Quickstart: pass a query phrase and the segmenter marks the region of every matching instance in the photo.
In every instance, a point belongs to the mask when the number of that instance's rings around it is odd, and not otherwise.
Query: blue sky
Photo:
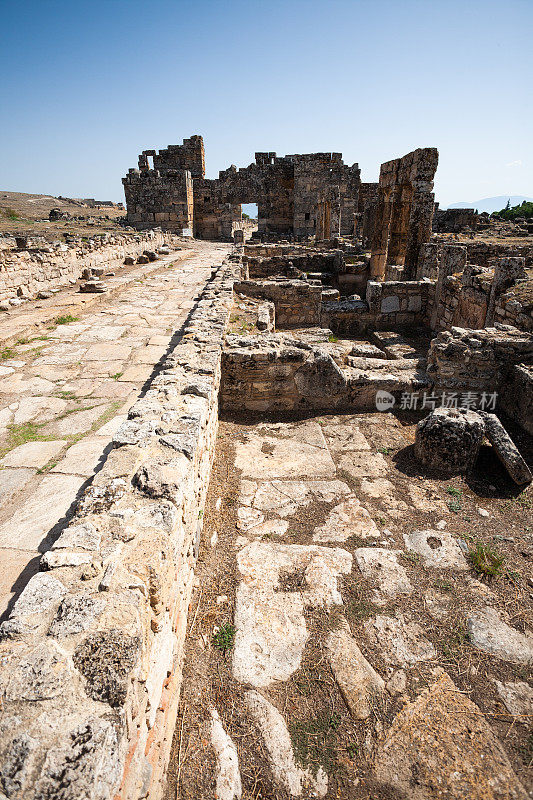
[[[243,167],[252,161],[255,150],[273,150],[279,154],[335,150],[343,152],[346,162],[360,162],[363,181],[377,180],[380,163],[422,146],[437,146],[441,154],[435,193],[442,204],[503,194],[533,195],[533,156],[532,152],[533,0],[509,0],[312,0],[245,0],[102,0],[59,2],[55,0],[0,1],[0,107],[3,113],[0,128],[0,189],[123,200],[121,178],[143,149],[161,148],[198,132],[204,136],[208,177],[233,163]]]

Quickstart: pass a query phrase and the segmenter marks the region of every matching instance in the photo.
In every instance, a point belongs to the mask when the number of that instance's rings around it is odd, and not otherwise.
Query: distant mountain
[[[495,211],[499,211],[504,209],[509,199],[511,207],[521,204],[524,201],[533,202],[533,198],[524,196],[512,195],[500,195],[502,196],[491,197],[469,202],[459,202],[449,205],[447,208],[451,209],[456,208],[475,208],[479,213],[486,212],[491,213]]]

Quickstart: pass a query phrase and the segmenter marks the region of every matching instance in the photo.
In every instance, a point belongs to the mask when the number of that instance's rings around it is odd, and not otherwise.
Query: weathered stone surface
[[[513,682],[502,682],[495,679],[495,684],[499,695],[504,705],[509,712],[517,717],[521,717],[521,721],[526,725],[530,724],[531,718],[533,714],[533,688],[528,684],[523,681]]]
[[[426,469],[448,475],[462,474],[468,472],[476,460],[482,440],[484,431],[484,424],[482,418],[474,412],[470,411],[442,408],[438,408],[418,423],[416,430],[415,449],[415,456]]]
[[[237,751],[233,742],[224,729],[216,709],[211,709],[211,740],[217,759],[216,794],[217,800],[241,800],[242,790]]]
[[[446,568],[461,570],[468,570],[468,565],[455,538],[448,532],[436,530],[426,530],[422,531],[414,531],[409,534],[404,534],[404,539],[407,549],[420,555],[425,566],[439,569]]]
[[[473,645],[479,649],[503,660],[518,664],[529,665],[533,664],[533,636],[525,635],[510,626],[501,619],[499,612],[492,608],[486,607],[473,613],[467,621],[469,635]]]
[[[484,412],[482,415],[485,425],[485,435],[492,445],[498,457],[514,482],[520,486],[527,485],[533,481],[533,476],[528,466],[521,455],[513,441],[499,420],[496,415]]]
[[[340,627],[329,634],[326,644],[330,662],[337,682],[351,714],[357,719],[366,719],[371,713],[372,705],[377,699],[383,690],[385,685],[383,680],[362,654],[345,619]]]
[[[4,760],[0,768],[0,786],[6,797],[11,798],[20,797],[27,785],[28,779],[31,773],[34,759],[38,748],[38,741],[23,732],[13,738],[6,752]]]
[[[378,538],[380,533],[369,513],[361,504],[356,497],[352,497],[332,509],[323,525],[315,529],[313,540],[317,542],[344,542],[352,536],[362,538]]]
[[[270,759],[270,764],[275,780],[294,797],[301,797],[304,791],[312,789],[315,796],[323,797],[327,794],[328,779],[321,767],[314,778],[309,770],[304,770],[296,764],[293,750],[290,735],[284,720],[277,708],[256,691],[250,691],[245,694],[245,701],[247,709],[259,728]]]
[[[27,467],[40,468],[46,465],[65,445],[67,441],[61,440],[56,441],[35,441],[24,443],[8,453],[2,460],[2,465],[9,467]]]
[[[279,438],[275,435],[281,431],[274,426],[266,427],[264,435],[251,434],[247,442],[236,446],[236,468],[242,470],[244,477],[266,479],[301,476],[319,478],[335,476],[335,467],[319,425],[315,422],[294,423],[294,430],[285,433],[286,438]],[[291,432],[294,434],[290,439],[287,434]]]
[[[117,734],[113,723],[103,719],[91,718],[74,729],[66,738],[63,746],[49,750],[39,779],[35,787],[35,800],[79,800],[83,798],[89,800],[111,800],[118,786],[122,765],[122,757],[120,753]]]
[[[364,577],[373,582],[377,583],[378,587],[373,591],[373,599],[376,605],[384,605],[389,601],[401,595],[409,595],[413,589],[404,567],[398,563],[397,555],[392,551],[381,548],[364,547],[356,549],[354,553],[355,560]]]
[[[310,504],[314,500],[330,503],[350,494],[350,489],[346,483],[336,480],[327,481],[323,480],[300,481],[280,480],[264,481],[258,486],[257,482],[251,481],[242,481],[240,502],[244,505],[250,505],[262,511],[271,512],[283,517],[292,515],[300,508]]]
[[[128,674],[135,664],[141,649],[140,638],[127,635],[116,628],[91,634],[84,639],[76,649],[74,655],[74,664],[87,680],[86,690],[89,695],[95,699],[107,702],[114,707],[123,705],[125,700],[128,686]]]
[[[74,671],[71,660],[59,646],[52,640],[47,640],[39,643],[27,651],[19,660],[12,662],[10,670],[6,669],[8,665],[4,663],[4,669],[0,676],[0,688],[6,701],[38,701],[49,700],[63,694],[71,682],[74,676]]]
[[[387,463],[384,458],[380,453],[369,453],[362,451],[360,452],[347,452],[342,455],[338,465],[339,471],[345,472],[353,478],[378,478],[387,475]]]
[[[384,658],[393,664],[400,666],[407,666],[415,664],[421,661],[428,661],[436,656],[436,651],[432,644],[424,637],[422,629],[415,623],[406,622],[401,614],[396,617],[390,617],[379,615],[374,619],[368,621],[364,627],[369,640],[382,651]]]
[[[342,602],[337,585],[338,575],[350,573],[352,558],[349,552],[336,548],[254,542],[241,550],[236,559],[241,579],[236,595],[235,621],[236,633],[233,655],[233,674],[239,680],[257,686],[267,686],[275,680],[287,680],[300,665],[304,647],[309,636],[304,616],[305,607],[328,607]]]
[[[503,749],[477,706],[458,690],[447,675],[443,674],[440,678],[398,714],[379,746],[375,761],[375,773],[378,780],[413,800],[426,800],[444,796],[450,800],[526,800],[527,795],[517,778]]]
[[[105,602],[103,598],[97,596],[85,595],[76,595],[67,597],[63,600],[51,625],[48,634],[60,639],[64,637],[74,635],[86,630],[90,627],[92,622],[102,613],[105,607]]]

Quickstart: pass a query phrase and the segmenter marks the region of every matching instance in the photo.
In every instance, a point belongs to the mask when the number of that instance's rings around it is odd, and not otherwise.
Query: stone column
[[[432,225],[434,210],[434,195],[431,191],[432,183],[419,181],[413,184],[414,189],[405,248],[404,269],[405,280],[410,280],[415,273],[421,245],[429,241],[431,237]]]
[[[525,257],[504,257],[498,259],[494,269],[494,275],[491,287],[485,320],[484,328],[493,326],[496,301],[497,297],[506,288],[512,285],[516,280],[528,277],[525,268]]]
[[[381,188],[380,186],[372,243],[372,250],[370,264],[370,275],[372,279],[380,281],[384,279],[389,239],[389,232],[392,209],[392,190],[389,188]]]
[[[435,295],[430,324],[431,330],[436,330],[438,326],[440,300],[445,279],[449,276],[457,272],[462,272],[466,264],[467,254],[467,249],[465,246],[451,245],[444,245],[442,249]]]

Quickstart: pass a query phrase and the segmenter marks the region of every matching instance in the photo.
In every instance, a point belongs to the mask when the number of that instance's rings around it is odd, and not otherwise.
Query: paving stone
[[[250,505],[262,511],[275,513],[283,518],[293,514],[300,508],[308,505],[315,500],[327,503],[333,502],[350,494],[350,489],[347,484],[337,480],[327,481],[314,480],[306,482],[302,481],[275,480],[263,482],[259,485],[252,481],[242,481],[240,502],[244,505]]]
[[[210,727],[211,743],[215,751],[217,762],[216,789],[216,800],[239,800],[242,796],[242,790],[237,751],[233,742],[224,729],[216,709],[211,709],[211,723]]]
[[[73,502],[79,489],[83,485],[84,479],[76,476],[50,475],[43,478],[32,495],[22,505],[15,509],[10,519],[0,525],[0,547],[14,548],[32,551],[37,550],[42,540],[50,530],[65,514]]]
[[[51,397],[24,397],[19,402],[18,407],[14,413],[13,423],[17,425],[29,422],[42,422],[50,420],[63,412],[67,407],[67,402],[63,399]]]
[[[53,458],[57,455],[66,444],[66,440],[58,440],[54,441],[30,441],[18,446],[9,452],[2,460],[2,465],[9,467],[32,467],[36,469],[43,467]]]
[[[403,595],[409,595],[413,590],[405,569],[398,561],[396,553],[386,549],[380,548],[367,547],[356,549],[353,554],[361,572],[366,579],[378,584],[378,588],[373,591],[372,596],[373,602],[377,605],[384,605],[391,600]]]
[[[478,707],[459,691],[447,675],[443,675],[398,714],[380,744],[375,759],[375,774],[378,781],[390,787],[411,800],[425,800],[440,797],[452,800],[526,800],[527,795],[517,778],[503,749]]]
[[[49,432],[53,435],[66,436],[72,436],[89,431],[93,425],[103,414],[106,410],[108,406],[103,404],[94,406],[90,408],[70,414],[62,419],[47,424],[42,431]]]
[[[127,419],[127,415],[120,414],[113,418],[107,422],[97,430],[98,436],[107,437],[112,438],[113,436]]]
[[[523,681],[513,682],[503,682],[496,680],[494,682],[501,700],[509,713],[517,717],[521,717],[524,724],[529,725],[533,714],[533,688],[528,684]]]
[[[449,532],[434,530],[426,530],[422,531],[413,531],[412,533],[403,535],[404,541],[408,550],[419,554],[425,567],[443,569],[468,570],[468,565],[456,540]]]
[[[17,492],[22,490],[29,482],[35,473],[33,470],[21,468],[9,469],[5,468],[0,471],[0,509],[12,500],[11,499]]]
[[[309,770],[305,770],[297,765],[295,758],[290,735],[285,722],[279,710],[257,691],[250,691],[245,693],[245,703],[249,712],[259,728],[268,753],[274,779],[293,797],[302,797],[304,792],[312,791],[311,796],[323,797],[327,794],[328,779],[323,769],[319,767],[315,778]]]
[[[355,421],[337,424],[335,423],[326,423],[321,426],[329,448],[332,453],[338,453],[348,451],[370,450],[370,446],[366,438],[357,425]]]
[[[237,512],[237,528],[242,531],[246,531],[263,522],[264,520],[264,515],[258,510],[247,507],[240,507]]]
[[[133,352],[132,357],[133,364],[144,364],[155,365],[163,358],[167,351],[167,348],[162,346],[145,346]]]
[[[280,434],[280,428],[275,426],[264,427],[260,425],[256,430],[261,430],[260,434],[255,433],[250,435],[247,442],[237,444],[235,466],[242,471],[244,477],[269,479],[288,477],[332,477],[335,473],[335,467],[319,425],[315,423],[297,423],[283,431],[284,437],[269,434]],[[293,437],[288,436],[292,433]]]
[[[235,617],[236,636],[233,657],[233,673],[237,680],[257,686],[267,686],[275,680],[287,680],[300,665],[304,647],[309,636],[304,616],[304,608],[326,607],[343,603],[337,585],[338,575],[350,573],[352,558],[348,552],[337,548],[253,542],[238,552],[237,563],[241,581],[237,587]]]
[[[339,471],[345,472],[353,478],[373,478],[382,477],[386,475],[388,471],[387,463],[384,458],[380,453],[369,453],[363,451],[359,452],[352,452],[343,454],[340,459],[338,465]]]
[[[404,616],[400,614],[396,617],[391,617],[379,615],[365,623],[364,628],[370,642],[380,649],[385,659],[391,664],[404,667],[430,660],[436,656],[436,651],[432,644],[424,637],[422,629],[416,623],[404,621]]]
[[[149,379],[152,375],[154,370],[153,366],[138,365],[134,365],[126,368],[121,376],[116,379],[120,382],[141,382],[143,383]]]
[[[421,482],[409,484],[408,491],[409,495],[414,506],[420,511],[430,513],[438,512],[439,513],[449,513],[448,507],[434,487],[429,481],[419,481]]]
[[[127,330],[126,326],[103,325],[96,327],[92,327],[79,335],[77,339],[78,342],[99,342],[114,341],[120,339]]]
[[[313,541],[325,543],[330,542],[343,542],[352,537],[357,537],[362,539],[379,537],[380,533],[369,513],[360,503],[357,498],[351,497],[333,508],[323,525],[315,529],[313,536]]]
[[[87,351],[84,357],[86,361],[95,360],[104,362],[107,361],[123,361],[129,358],[131,352],[131,348],[124,345],[99,343],[91,346]]]
[[[68,448],[64,456],[51,471],[53,473],[63,473],[81,475],[88,477],[93,475],[98,465],[102,463],[104,456],[104,450],[109,443],[109,439],[105,437],[87,437]]]
[[[383,680],[363,655],[351,633],[350,628],[346,620],[342,620],[341,625],[329,634],[326,643],[326,648],[335,678],[351,714],[357,719],[365,719],[369,717],[373,706],[379,699],[385,685]]]
[[[503,621],[498,611],[488,606],[472,613],[467,622],[470,640],[475,647],[485,652],[512,663],[526,665],[533,665],[533,636],[523,634]]]

